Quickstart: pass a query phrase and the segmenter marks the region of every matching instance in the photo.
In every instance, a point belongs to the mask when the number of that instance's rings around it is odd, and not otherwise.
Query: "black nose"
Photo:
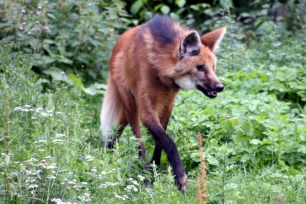
[[[216,87],[216,91],[219,92],[223,91],[224,87],[222,84],[217,84]]]

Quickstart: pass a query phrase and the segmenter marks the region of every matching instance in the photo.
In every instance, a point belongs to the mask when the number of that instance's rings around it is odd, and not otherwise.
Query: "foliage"
[[[301,168],[305,166],[306,146],[305,134],[306,130],[305,121],[305,84],[306,71],[302,68],[306,61],[304,48],[305,44],[303,40],[306,35],[303,31],[295,36],[278,34],[276,28],[269,36],[265,36],[260,44],[254,42],[248,49],[237,40],[236,33],[230,28],[228,32],[229,35],[222,43],[219,55],[218,70],[219,74],[223,75],[221,79],[226,85],[226,90],[213,100],[206,99],[197,91],[184,93],[178,96],[172,118],[172,122],[168,129],[174,135],[184,134],[184,137],[174,137],[182,152],[190,152],[190,154],[184,154],[186,164],[192,168],[197,165],[200,156],[196,151],[197,143],[194,138],[198,131],[205,133],[206,155],[209,166],[213,171],[214,166],[220,167],[226,155],[226,163],[233,165],[241,165],[251,168],[277,164],[285,167],[290,166]]]
[[[144,163],[137,157],[138,141],[134,139],[130,128],[125,131],[113,151],[101,148],[98,117],[101,99],[97,96],[90,96],[78,91],[84,86],[76,75],[61,75],[54,83],[55,89],[42,91],[45,80],[41,79],[31,71],[33,55],[12,51],[12,45],[4,43],[0,45],[1,66],[0,71],[0,109],[0,140],[0,184],[1,202],[67,202],[118,203],[125,202],[146,203],[150,202],[157,203],[196,203],[197,186],[195,179],[199,172],[199,155],[196,135],[199,130],[204,137],[207,177],[208,201],[212,203],[228,202],[239,203],[303,203],[305,199],[305,158],[305,96],[303,91],[305,71],[300,67],[305,63],[304,38],[306,34],[302,31],[294,36],[288,34],[280,36],[275,26],[273,32],[262,39],[263,43],[250,43],[248,48],[239,41],[241,29],[230,23],[227,35],[219,50],[218,72],[222,81],[226,84],[226,89],[214,100],[208,99],[196,91],[182,92],[178,95],[168,130],[169,134],[177,145],[189,176],[189,189],[185,195],[180,193],[173,183],[172,172],[163,153],[162,165],[159,169],[154,168],[154,184],[147,186],[143,184],[144,177],[151,179],[151,174],[143,169]],[[145,133],[144,138],[149,154],[148,161],[154,148],[152,138]],[[231,21],[224,17],[218,24]],[[70,81],[76,85],[64,82]]]
[[[202,3],[195,1],[176,0],[158,1],[138,0],[120,1],[82,0],[72,1],[68,0],[43,2],[38,0],[30,1],[5,1],[0,5],[1,12],[0,28],[4,31],[0,33],[0,38],[15,43],[15,49],[25,51],[29,53],[34,53],[33,70],[41,77],[54,80],[61,78],[62,70],[69,76],[70,74],[79,75],[82,81],[86,85],[92,84],[93,81],[106,81],[109,57],[113,46],[118,36],[130,26],[135,26],[148,20],[158,13],[170,16],[188,27],[197,29],[202,34],[219,26],[231,25],[228,20],[219,23],[222,18],[236,19],[235,23],[244,29],[240,39],[250,43],[252,38],[259,40],[266,32],[270,32],[277,24],[279,32],[283,33],[288,30],[305,29],[306,24],[303,11],[306,7],[305,1],[273,1],[269,0],[251,1],[213,0]],[[126,13],[125,9],[130,12],[130,16]]]
[[[177,97],[175,106],[167,131],[176,143],[189,178],[189,187],[185,195],[179,192],[173,182],[172,173],[164,153],[162,157],[162,164],[159,168],[153,165],[153,175],[144,168],[152,155],[154,146],[152,138],[144,131],[144,141],[149,153],[145,162],[137,157],[138,142],[130,129],[126,129],[113,150],[103,149],[98,128],[101,100],[100,96],[105,86],[96,83],[86,89],[86,81],[95,77],[88,72],[92,70],[98,74],[94,64],[83,66],[79,56],[88,56],[89,64],[98,60],[107,64],[111,46],[104,43],[106,38],[112,44],[125,23],[131,23],[125,17],[118,18],[121,2],[107,3],[103,2],[75,1],[68,5],[63,1],[56,1],[46,4],[41,4],[42,8],[38,9],[38,0],[23,4],[17,2],[7,6],[6,23],[1,25],[5,31],[5,41],[9,41],[21,34],[14,44],[0,42],[0,203],[152,203],[197,203],[197,187],[196,178],[199,174],[200,153],[198,149],[197,133],[202,132],[207,172],[207,190],[209,203],[306,203],[306,171],[305,167],[306,147],[306,99],[305,42],[306,32],[297,24],[295,32],[287,32],[284,25],[271,20],[263,22],[257,31],[260,37],[256,41],[248,38],[248,44],[241,43],[245,40],[247,22],[233,20],[232,11],[226,8],[208,7],[215,13],[209,22],[202,22],[201,26],[209,25],[213,29],[226,24],[228,30],[218,52],[218,75],[226,86],[225,90],[212,100],[207,98],[197,91],[181,91]],[[41,72],[39,76],[32,71],[33,64],[38,65],[38,55],[41,61],[47,58],[51,61],[38,67]],[[193,25],[195,18],[183,16],[185,11],[178,14],[185,25]],[[39,15],[23,15],[15,13],[23,9],[24,4],[27,11],[42,11]],[[191,10],[188,3],[184,1],[173,1],[178,8]],[[105,18],[111,17],[108,12],[114,12],[114,21],[105,22]],[[35,33],[28,36],[28,32],[34,28],[40,28],[40,32]],[[78,32],[82,29],[87,39],[79,38]],[[42,74],[52,76],[52,81],[41,78]],[[145,178],[155,182],[147,185],[142,182]],[[105,26],[106,30],[100,31],[90,29]],[[99,42],[95,48],[91,42],[90,38]],[[71,46],[76,39],[81,39],[80,44]],[[201,15],[203,5],[199,4],[198,11]],[[21,31],[22,19],[27,22]],[[51,85],[54,89],[45,89],[46,85]],[[97,79],[105,75],[101,73],[96,75]],[[138,14],[141,14],[143,8],[141,4]],[[90,59],[94,56],[100,56],[100,59]],[[91,53],[87,51],[88,47],[93,48]],[[104,20],[98,26],[98,20]],[[71,56],[66,53],[78,53]],[[170,12],[178,13],[170,8]],[[168,5],[167,1],[161,4]],[[205,7],[205,12],[210,10]]]
[[[195,28],[203,33],[209,31],[214,27],[216,22],[223,16],[230,16],[236,20],[245,30],[244,34],[246,42],[251,38],[259,39],[267,29],[271,30],[271,25],[276,23],[279,24],[283,31],[290,30],[294,32],[297,29],[305,28],[305,24],[306,24],[304,11],[306,7],[306,2],[304,1],[260,0],[247,1],[239,0],[223,0],[217,1],[213,0],[202,2],[197,1],[175,0],[159,1],[137,0],[129,0],[129,2],[127,10],[134,16],[136,16],[137,23],[142,23],[148,20],[158,13],[171,16],[173,18],[179,20],[185,25],[189,27]]]
[[[125,15],[122,2],[118,1],[107,3],[100,1],[70,1],[51,1],[48,3],[42,3],[35,1],[31,3],[14,3],[4,4],[6,23],[1,25],[6,28],[6,35],[4,39],[18,41],[15,45],[16,49],[34,53],[34,65],[33,70],[39,74],[50,75],[54,80],[54,75],[60,75],[62,70],[68,75],[72,73],[81,77],[84,82],[88,83],[106,78],[110,53],[114,43],[118,35],[117,30],[126,29],[126,25],[127,19],[123,17]]]

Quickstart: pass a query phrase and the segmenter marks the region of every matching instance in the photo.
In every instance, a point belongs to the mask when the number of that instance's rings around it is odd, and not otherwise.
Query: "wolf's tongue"
[[[217,94],[217,92],[216,91],[213,91],[209,92],[209,95],[214,96],[218,95]]]

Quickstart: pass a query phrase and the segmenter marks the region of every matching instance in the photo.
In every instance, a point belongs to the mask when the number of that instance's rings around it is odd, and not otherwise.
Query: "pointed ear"
[[[201,38],[201,42],[206,46],[212,51],[214,52],[217,48],[223,37],[226,32],[226,27],[221,27],[223,28],[219,28],[202,36]]]
[[[179,55],[182,57],[189,57],[198,55],[200,53],[201,43],[200,37],[197,31],[192,31],[181,41],[179,49]]]

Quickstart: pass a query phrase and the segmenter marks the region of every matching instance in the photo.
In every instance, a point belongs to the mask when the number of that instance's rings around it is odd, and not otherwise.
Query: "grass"
[[[248,83],[268,86],[265,74],[271,71],[251,70],[259,64],[264,65],[264,60],[257,62],[260,58],[265,59],[263,52],[255,58],[256,49],[242,50],[247,57],[242,64],[248,64],[248,71],[235,70],[221,76],[227,84],[227,90],[215,100],[206,99],[196,92],[181,92],[177,99],[176,106],[169,127],[168,132],[178,145],[179,150],[189,175],[189,186],[186,193],[179,192],[173,182],[171,170],[167,163],[165,155],[163,155],[161,168],[154,167],[154,183],[147,186],[143,183],[144,177],[152,178],[151,174],[142,168],[145,164],[138,157],[138,142],[133,136],[129,128],[125,131],[113,150],[101,148],[98,117],[101,104],[101,95],[90,96],[86,95],[76,88],[60,80],[51,82],[37,77],[30,69],[32,65],[32,56],[11,51],[11,44],[0,43],[0,67],[0,119],[0,203],[168,203],[197,203],[197,184],[196,179],[200,172],[199,164],[200,160],[196,135],[199,130],[205,135],[204,150],[207,161],[207,183],[208,203],[306,203],[306,173],[304,152],[305,138],[304,108],[296,109],[297,103],[284,101],[273,90],[263,91],[262,87],[246,86]],[[232,66],[241,63],[238,53],[233,60],[230,54],[221,53],[221,67],[230,62]],[[150,136],[145,132],[144,139],[149,150],[148,161],[153,151],[153,142]],[[48,83],[52,83],[53,89],[44,89]],[[288,62],[277,61],[276,63],[284,65]],[[292,65],[292,69],[301,65]],[[243,91],[240,87],[246,87]]]

